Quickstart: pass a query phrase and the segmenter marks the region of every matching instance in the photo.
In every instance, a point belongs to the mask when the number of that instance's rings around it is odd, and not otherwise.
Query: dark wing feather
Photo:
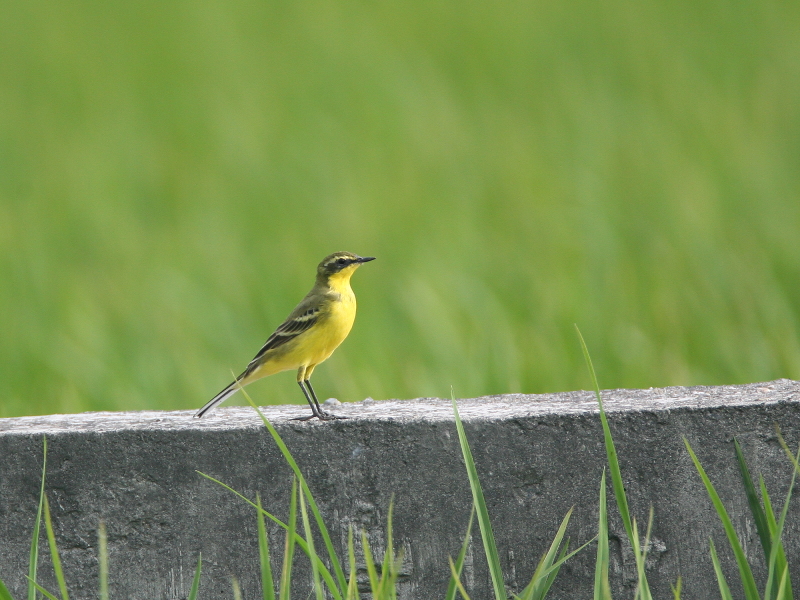
[[[317,307],[303,311],[298,315],[296,310],[287,320],[283,322],[268,339],[250,363],[243,376],[248,373],[259,364],[260,360],[267,351],[280,347],[309,329],[318,322],[321,310]]]

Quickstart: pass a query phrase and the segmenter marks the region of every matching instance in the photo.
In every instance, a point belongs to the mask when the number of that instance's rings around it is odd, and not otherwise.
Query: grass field
[[[76,411],[197,408],[230,381],[310,287],[318,260],[336,249],[379,257],[354,277],[360,312],[351,337],[313,377],[319,396],[349,399],[436,396],[518,392],[545,392],[589,387],[573,323],[580,324],[605,387],[739,383],[800,375],[800,3],[787,1],[571,0],[562,3],[445,1],[390,3],[318,0],[294,3],[236,0],[47,3],[36,0],[0,4],[0,416]],[[303,401],[290,373],[254,383],[249,392],[261,404]]]

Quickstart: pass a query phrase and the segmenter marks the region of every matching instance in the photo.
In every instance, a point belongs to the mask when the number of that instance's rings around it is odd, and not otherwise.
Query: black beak
[[[375,260],[376,257],[359,257],[356,261],[356,262],[361,263],[369,262],[370,261]]]

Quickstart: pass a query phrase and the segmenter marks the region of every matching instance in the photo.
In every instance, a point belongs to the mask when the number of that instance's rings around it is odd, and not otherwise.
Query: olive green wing
[[[259,364],[262,357],[269,351],[280,347],[297,337],[318,323],[322,313],[322,308],[318,302],[308,302],[313,299],[306,298],[275,331],[268,339],[252,360],[245,371],[244,375],[250,372]]]

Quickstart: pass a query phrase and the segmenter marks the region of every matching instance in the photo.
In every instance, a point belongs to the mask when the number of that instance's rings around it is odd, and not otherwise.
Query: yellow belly
[[[351,330],[354,321],[356,309],[355,299],[349,302],[338,302],[333,305],[329,314],[307,332],[297,338],[297,347],[290,353],[296,357],[296,366],[307,366],[319,364],[328,358],[333,352],[344,340]]]

